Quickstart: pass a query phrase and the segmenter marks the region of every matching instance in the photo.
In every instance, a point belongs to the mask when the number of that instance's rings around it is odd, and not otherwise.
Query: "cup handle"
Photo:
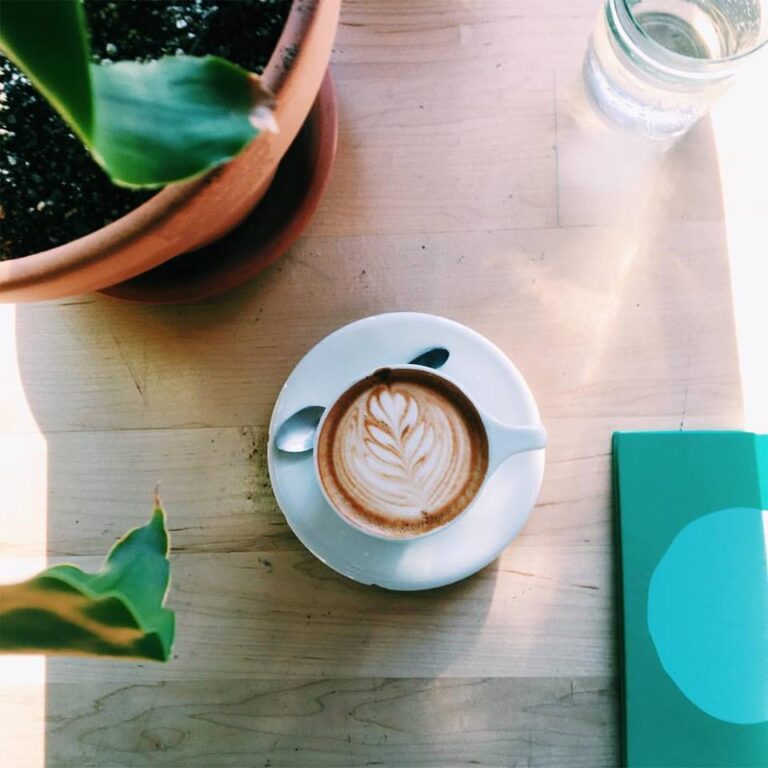
[[[503,461],[515,454],[545,448],[547,441],[546,429],[542,425],[526,426],[510,426],[486,415],[484,420],[489,443],[489,458],[488,475],[492,474]]]

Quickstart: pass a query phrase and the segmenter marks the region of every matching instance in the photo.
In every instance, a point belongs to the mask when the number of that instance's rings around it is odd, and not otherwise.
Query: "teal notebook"
[[[670,433],[616,433],[613,444],[614,492],[618,540],[621,607],[621,652],[623,671],[623,725],[624,763],[628,768],[737,767],[768,768],[768,510],[768,437],[739,432],[678,432]]]

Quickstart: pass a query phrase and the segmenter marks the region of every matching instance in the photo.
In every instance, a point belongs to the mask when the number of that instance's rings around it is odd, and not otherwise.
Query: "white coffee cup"
[[[341,520],[368,535],[379,539],[397,541],[411,540],[431,535],[446,528],[468,512],[480,496],[488,480],[505,460],[516,454],[546,448],[546,430],[542,425],[518,426],[504,424],[478,406],[474,399],[464,388],[448,376],[433,369],[414,365],[393,365],[371,371],[348,385],[325,411],[316,430],[314,446],[314,464],[316,479],[326,501]],[[386,374],[396,379],[399,372],[422,372],[415,375],[431,383],[438,391],[443,386],[463,399],[462,408],[472,412],[470,419],[474,428],[483,430],[487,449],[487,464],[478,485],[471,498],[461,510],[445,522],[437,523],[429,529],[411,533],[395,530],[395,525],[391,530],[366,524],[362,520],[342,511],[328,492],[320,465],[319,447],[328,418],[341,400],[371,378]],[[323,460],[327,463],[331,461],[330,457]]]

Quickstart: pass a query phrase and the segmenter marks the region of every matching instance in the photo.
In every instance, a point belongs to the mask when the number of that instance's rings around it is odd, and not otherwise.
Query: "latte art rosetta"
[[[443,410],[422,398],[417,399],[412,392],[393,391],[381,386],[368,395],[351,413],[339,442],[341,464],[338,468],[347,485],[355,494],[380,512],[410,518],[416,518],[450,500],[461,474],[462,461],[466,461],[467,442]]]
[[[371,384],[351,398],[333,424],[333,438],[327,448],[321,443],[323,454],[330,448],[328,476],[323,481],[329,495],[342,512],[379,528],[413,531],[428,530],[442,524],[465,508],[478,489],[485,471],[487,447],[482,426],[471,421],[474,411],[467,414],[453,395],[415,376]]]

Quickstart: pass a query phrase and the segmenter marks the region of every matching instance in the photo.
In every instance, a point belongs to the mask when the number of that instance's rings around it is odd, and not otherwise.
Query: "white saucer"
[[[539,424],[538,409],[525,380],[505,354],[480,334],[452,320],[420,313],[392,313],[365,318],[337,330],[312,348],[289,375],[275,404],[269,429],[268,466],[275,497],[294,533],[309,550],[332,569],[359,582],[397,590],[418,590],[451,584],[478,571],[498,557],[527,521],[540,491],[545,461],[543,449],[510,456],[489,479],[470,509],[444,530],[414,541],[388,541],[372,538],[343,522],[326,503],[316,480],[312,453],[285,454],[274,447],[275,430],[286,418],[308,404],[329,405],[354,381],[378,367],[405,362],[431,347],[444,345],[452,353],[442,371],[465,388],[481,408],[508,424],[529,425]]]

